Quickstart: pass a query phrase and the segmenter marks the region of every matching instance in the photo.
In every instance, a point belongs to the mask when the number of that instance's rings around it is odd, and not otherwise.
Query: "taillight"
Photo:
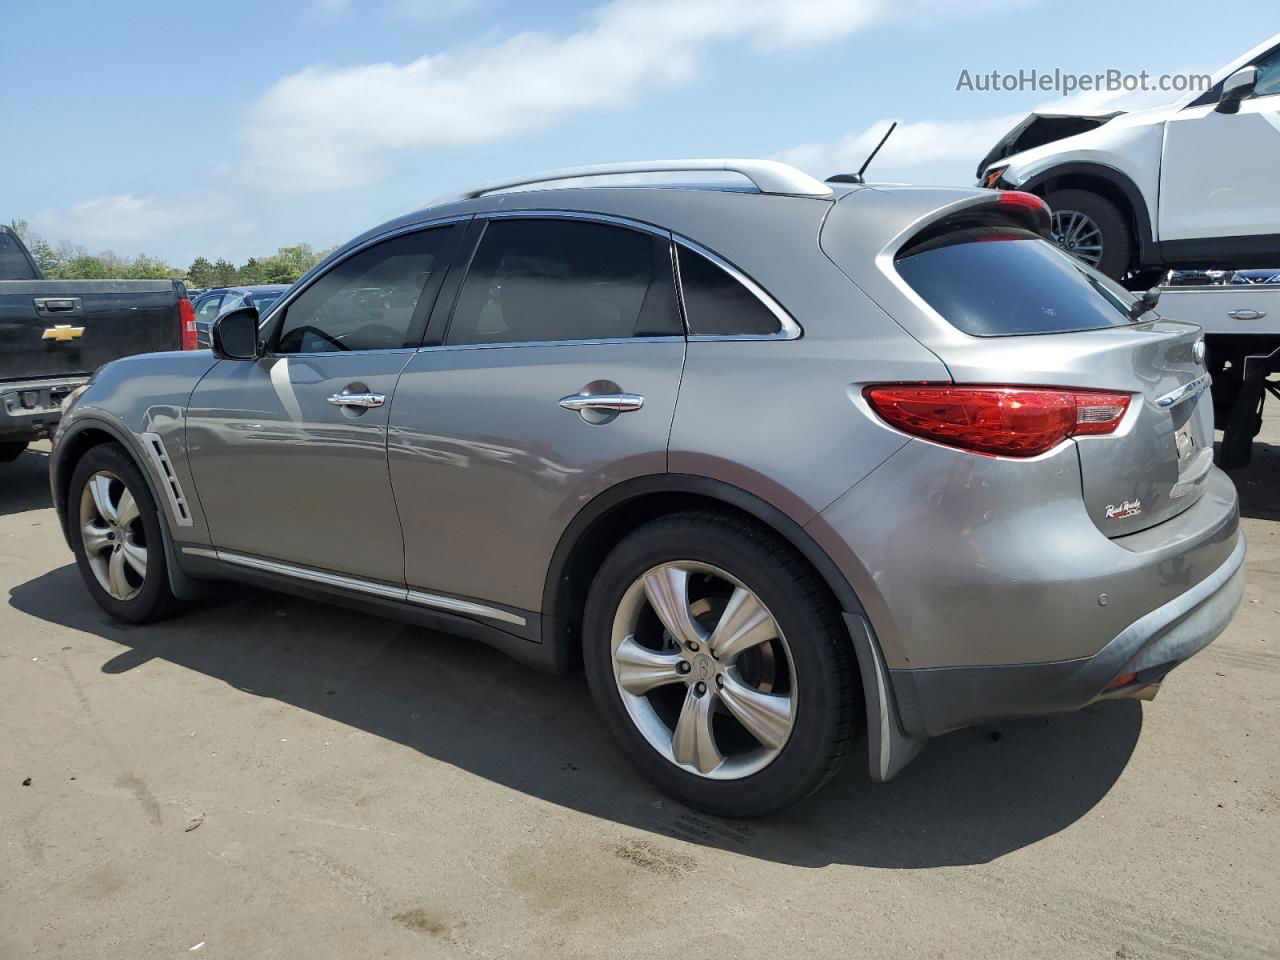
[[[1042,213],[1046,215],[1050,213],[1047,203],[1037,195],[1022,191],[1002,191],[998,196],[997,205],[1019,208],[1034,211],[1038,214]]]
[[[186,298],[182,298],[178,302],[182,351],[198,349],[197,330],[195,317],[192,302]]]
[[[944,444],[984,454],[1014,457],[1031,457],[1046,452],[1069,437],[1112,433],[1121,422],[1131,400],[1130,394],[1089,390],[1000,386],[920,385],[867,386],[863,393],[870,405],[886,422],[905,432]]]

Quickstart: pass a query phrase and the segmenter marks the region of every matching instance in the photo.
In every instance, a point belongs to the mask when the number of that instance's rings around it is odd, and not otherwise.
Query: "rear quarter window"
[[[894,262],[900,277],[948,322],[970,336],[987,337],[1064,333],[1129,324],[1129,296],[1105,277],[1088,268],[1034,232],[1009,227],[993,226],[960,229],[934,236],[924,242],[909,246]]]
[[[18,243],[12,236],[4,232],[0,232],[0,280],[10,279],[15,280],[28,280],[35,279],[36,275]]]

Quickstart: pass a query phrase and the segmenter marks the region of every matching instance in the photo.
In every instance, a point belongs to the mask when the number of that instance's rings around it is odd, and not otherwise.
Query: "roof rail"
[[[753,183],[761,193],[816,197],[830,197],[833,193],[829,186],[793,167],[780,161],[753,159],[685,159],[665,161],[637,161],[583,166],[552,170],[496,182],[439,199],[435,203],[456,202],[511,188],[553,181],[615,175],[690,172],[729,172],[741,174]]]

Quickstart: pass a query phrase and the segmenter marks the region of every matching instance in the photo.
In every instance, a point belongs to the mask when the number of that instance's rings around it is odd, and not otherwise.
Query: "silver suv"
[[[1244,545],[1233,484],[1213,466],[1211,412],[1198,327],[1170,320],[1050,244],[1045,204],[1026,193],[827,184],[771,161],[691,161],[575,169],[481,189],[369,230],[310,271],[260,320],[252,307],[219,317],[209,351],[134,356],[108,365],[67,405],[50,462],[55,502],[89,592],[111,616],[134,623],[160,619],[209,580],[239,580],[331,599],[472,637],[551,671],[583,667],[604,722],[643,773],[685,802],[725,815],[757,815],[799,800],[822,784],[865,729],[873,780],[894,776],[929,737],[996,717],[1071,710],[1104,698],[1151,695],[1167,672],[1223,630],[1242,597]],[[668,185],[602,185],[599,175],[665,175]],[[669,171],[696,171],[711,184],[672,186]]]

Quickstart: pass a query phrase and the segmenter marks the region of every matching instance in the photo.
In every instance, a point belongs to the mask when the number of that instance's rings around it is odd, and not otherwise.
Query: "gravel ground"
[[[0,756],[0,957],[114,958],[599,957],[781,957],[1254,958],[1280,955],[1280,422],[1270,417],[1251,469],[1238,473],[1250,546],[1246,599],[1234,624],[1211,648],[1171,675],[1157,701],[1105,703],[1073,716],[1018,721],[954,733],[933,743],[890,785],[871,785],[861,750],[831,785],[799,807],[766,821],[732,822],[699,815],[660,795],[630,771],[598,726],[582,679],[542,676],[469,642],[275,594],[241,590],[157,627],[129,628],[109,622],[84,591],[49,504],[42,448],[0,472],[0,728],[7,742]]]

